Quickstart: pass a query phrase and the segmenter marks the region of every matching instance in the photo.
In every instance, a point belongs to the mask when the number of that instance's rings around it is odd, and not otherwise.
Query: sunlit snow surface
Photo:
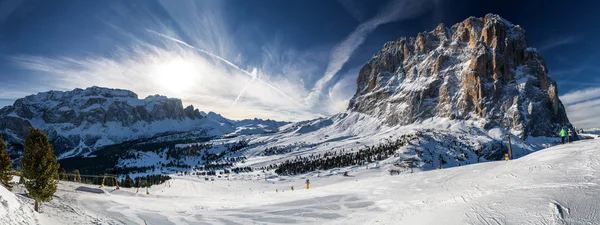
[[[145,224],[204,224],[437,224],[596,224],[600,219],[600,192],[598,172],[600,168],[599,139],[594,139],[557,146],[536,152],[515,160],[490,162],[423,172],[407,173],[395,176],[389,176],[384,167],[377,167],[368,170],[363,167],[346,168],[349,172],[349,177],[339,176],[336,170],[302,176],[265,180],[255,174],[235,175],[230,180],[218,179],[212,182],[192,176],[176,176],[168,183],[152,187],[148,196],[145,191],[125,188],[111,192],[112,188],[106,188],[106,194],[94,194],[74,191],[80,184],[61,182],[53,200],[43,205],[42,224]],[[17,207],[12,195],[1,192],[3,198],[8,198],[10,209]],[[8,221],[8,217],[22,217],[16,213],[0,214],[0,221]],[[304,189],[305,178],[310,178],[310,190]],[[31,201],[19,196],[28,206],[33,207]],[[0,205],[0,211],[8,207]],[[21,192],[18,187],[13,192]],[[293,184],[295,191],[290,191]]]
[[[38,218],[33,211],[33,205],[30,207],[25,206],[19,198],[2,186],[0,181],[0,224],[20,225],[39,224]]]

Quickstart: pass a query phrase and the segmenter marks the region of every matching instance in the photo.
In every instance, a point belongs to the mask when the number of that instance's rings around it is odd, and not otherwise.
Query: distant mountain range
[[[98,87],[91,87],[84,89],[76,89],[72,91],[51,91],[29,96],[16,100],[14,104],[0,109],[0,131],[9,145],[18,150],[30,126],[42,129],[48,134],[57,154],[63,157],[75,156],[90,153],[100,147],[140,138],[149,138],[155,135],[166,133],[194,132],[197,136],[210,137],[217,137],[236,132],[247,134],[277,131],[278,127],[288,123],[259,119],[238,121],[227,119],[213,112],[206,113],[199,110],[190,105],[184,108],[181,100],[158,95],[149,96],[139,100],[137,94],[127,90],[113,89]]]

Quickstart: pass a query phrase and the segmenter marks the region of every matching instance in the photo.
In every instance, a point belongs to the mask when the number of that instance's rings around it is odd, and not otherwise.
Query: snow
[[[600,167],[600,155],[596,153],[600,139],[591,139],[553,147],[533,153],[515,160],[489,162],[438,170],[410,173],[393,176],[388,175],[389,165],[382,164],[374,168],[357,167],[324,171],[298,176],[271,177],[265,181],[265,175],[260,172],[232,175],[229,180],[223,178],[205,182],[203,177],[187,176],[176,176],[165,184],[153,186],[147,195],[143,189],[124,188],[114,191],[108,186],[104,195],[73,191],[82,184],[60,181],[58,191],[52,201],[42,206],[44,218],[50,220],[47,224],[144,224],[205,224],[432,224],[593,224],[600,220],[600,195],[600,178],[596,175]],[[19,208],[14,195],[0,188],[3,199],[8,195],[10,209]],[[304,184],[306,178],[310,179],[310,190],[305,190]],[[349,177],[339,175],[342,171],[349,171]],[[23,214],[10,214],[10,218],[19,217]]]
[[[514,131],[501,128],[484,128],[479,124],[486,124],[482,121],[470,120],[453,120],[445,118],[436,118],[428,119],[406,126],[386,126],[378,119],[364,114],[348,112],[328,117],[288,124],[278,127],[278,132],[273,133],[253,132],[243,133],[238,129],[222,138],[214,138],[206,142],[177,144],[174,148],[184,148],[194,144],[208,144],[207,153],[218,155],[224,153],[216,163],[227,162],[227,158],[244,157],[244,161],[236,162],[233,167],[249,167],[254,168],[268,166],[301,157],[337,152],[349,153],[398,140],[412,140],[411,142],[398,148],[393,156],[381,162],[382,166],[405,163],[406,160],[414,161],[418,170],[428,170],[435,169],[439,161],[439,155],[443,155],[445,168],[464,165],[501,158],[508,145],[507,135],[512,134],[511,142],[514,157],[520,157],[535,151],[555,145],[560,139],[553,137],[528,137],[524,140],[515,135]],[[118,159],[117,166],[122,167],[153,167],[153,169],[137,174],[156,173],[194,172],[193,167],[207,163],[199,154],[170,159],[165,155],[169,149],[157,149],[156,153],[139,151],[133,148],[122,150],[131,152],[135,157],[126,157]],[[243,141],[250,145],[238,151],[227,152],[228,147]],[[164,166],[171,162],[186,165],[190,168]],[[166,138],[170,141],[174,136],[152,138],[151,142],[159,142]],[[269,124],[261,121],[257,127]],[[248,122],[244,127],[257,125]],[[479,156],[475,150],[482,150]]]
[[[0,183],[0,224],[20,225],[21,224],[25,225],[34,224],[40,224],[36,215],[31,208],[23,204],[23,202],[14,194],[9,191]]]

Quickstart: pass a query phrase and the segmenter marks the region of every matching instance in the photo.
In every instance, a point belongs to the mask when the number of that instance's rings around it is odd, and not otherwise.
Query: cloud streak
[[[578,91],[570,92],[559,97],[565,106],[568,116],[570,120],[576,127],[581,128],[600,128],[600,121],[597,119],[600,118],[600,88],[595,87]]]
[[[0,23],[3,22],[15,11],[19,5],[20,5],[25,1],[23,0],[8,0],[6,1],[0,2]]]
[[[542,51],[546,51],[563,45],[567,45],[579,42],[581,39],[581,37],[579,36],[569,36],[565,37],[559,37],[548,40],[540,49]]]
[[[337,1],[352,17],[358,21],[362,21],[365,16],[363,11],[362,11],[358,5],[359,2],[355,0],[337,0]]]
[[[570,105],[580,103],[585,101],[592,100],[598,98],[600,98],[600,88],[588,88],[590,89],[586,89],[567,93],[567,94],[560,96],[560,98],[565,104]]]
[[[231,62],[221,57],[199,48],[194,47],[180,40],[152,30],[146,29],[148,31],[155,34],[167,39],[183,45],[190,48],[195,50],[206,54],[212,57],[220,60],[228,65],[249,76],[253,79],[240,91],[233,104],[234,107],[240,97],[245,91],[250,84],[255,80],[257,80],[261,83],[276,91],[280,94],[287,98],[295,103],[300,105],[300,103],[286,94],[282,91],[276,87],[269,83],[257,78],[256,74],[251,73],[243,69]]]
[[[283,50],[265,46],[265,57],[262,66],[238,66],[245,60],[228,37],[235,36],[226,32],[223,21],[220,17],[220,5],[210,1],[204,2],[185,1],[183,10],[180,5],[164,1],[164,8],[172,15],[176,15],[175,21],[189,20],[181,23],[165,25],[150,12],[145,18],[135,17],[132,28],[124,29],[112,20],[106,20],[106,25],[114,32],[108,32],[116,39],[124,39],[127,45],[108,50],[110,54],[101,54],[87,53],[83,56],[76,55],[56,57],[32,55],[14,55],[8,57],[13,65],[33,72],[44,82],[44,86],[37,86],[37,91],[58,90],[69,90],[94,86],[100,86],[132,90],[142,96],[157,94],[180,98],[187,104],[192,104],[201,110],[218,112],[232,119],[237,119],[257,117],[284,120],[303,120],[325,115],[329,112],[318,107],[312,108],[298,102],[308,94],[303,81],[303,77],[314,72],[316,63],[314,53],[299,52],[289,48]],[[172,65],[183,65],[187,66],[186,76],[192,73],[180,91],[165,87],[164,82],[178,84],[183,83],[169,81],[181,71]],[[128,10],[119,6],[115,17],[122,16],[128,18]],[[2,97],[16,99],[27,94],[7,95],[8,89]],[[226,58],[233,58],[235,62]]]
[[[51,79],[52,89],[69,90],[78,87],[86,87],[96,85],[133,90],[142,96],[152,95],[157,93],[181,98],[186,103],[191,103],[203,110],[214,111],[225,114],[233,118],[247,118],[249,112],[265,111],[276,106],[278,113],[270,112],[263,115],[279,119],[290,120],[285,115],[300,119],[307,119],[316,116],[289,99],[302,97],[300,96],[281,95],[279,90],[270,87],[274,85],[264,82],[256,82],[252,85],[246,84],[253,79],[243,72],[234,68],[222,66],[188,48],[182,48],[175,45],[164,49],[147,45],[140,45],[134,48],[122,51],[110,57],[94,56],[82,60],[70,57],[52,58],[33,56],[21,56],[13,57],[14,63],[23,68],[43,72]],[[157,74],[157,69],[174,61],[184,61],[194,65],[194,77],[190,80],[192,88],[183,92],[179,92],[164,88],[156,76],[165,76],[170,74]],[[246,93],[247,103],[239,104],[236,109],[229,107],[238,94],[238,90],[244,89]],[[288,90],[294,90],[295,88],[284,83],[276,83]]]
[[[329,61],[325,72],[322,78],[317,81],[305,101],[310,105],[312,105],[320,99],[323,89],[327,86],[329,82],[339,71],[350,58],[358,47],[364,43],[368,35],[381,25],[392,22],[413,18],[430,9],[432,1],[426,0],[397,0],[389,3],[386,7],[382,8],[376,16],[362,23],[350,34],[331,51]]]

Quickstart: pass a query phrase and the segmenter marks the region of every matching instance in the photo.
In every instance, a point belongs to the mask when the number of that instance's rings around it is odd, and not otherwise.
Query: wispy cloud
[[[397,0],[395,1],[391,1],[388,5],[381,9],[379,13],[374,17],[362,23],[350,34],[331,51],[329,61],[325,72],[322,78],[317,81],[306,99],[307,104],[312,105],[320,99],[324,88],[328,85],[330,80],[334,77],[349,59],[357,48],[364,43],[368,35],[381,25],[388,23],[412,18],[419,15],[427,10],[431,9],[433,1],[427,0]]]
[[[330,103],[327,108],[329,113],[334,113],[343,111],[348,108],[349,101],[356,92],[356,77],[362,67],[357,67],[352,69],[351,69],[339,80],[329,88],[328,93],[328,99]]]
[[[587,89],[570,92],[561,96],[560,97],[560,98],[565,104],[570,105],[580,103],[584,101],[592,100],[598,98],[600,98],[600,88],[591,88]]]
[[[363,22],[350,34],[332,49],[328,45],[300,50],[291,48],[274,38],[259,48],[261,52],[252,55],[253,59],[246,59],[235,43],[253,44],[251,40],[238,40],[233,38],[244,38],[245,34],[233,33],[227,29],[222,3],[218,1],[181,1],[175,2],[159,0],[160,4],[172,19],[167,21],[150,12],[143,18],[130,16],[126,7],[116,7],[110,15],[119,19],[99,17],[112,31],[111,36],[102,38],[125,40],[122,46],[107,50],[109,54],[89,52],[84,55],[43,56],[35,55],[14,55],[10,57],[13,63],[19,67],[36,72],[45,83],[43,89],[68,90],[93,86],[129,89],[143,96],[159,94],[180,98],[187,104],[192,104],[201,110],[217,112],[234,119],[256,117],[286,120],[300,120],[329,115],[344,111],[355,89],[355,81],[359,68],[350,69],[341,79],[335,76],[372,31],[383,24],[415,17],[430,8],[430,1],[404,0],[392,1],[374,17]],[[120,19],[130,21],[130,25],[125,28],[119,23]],[[186,80],[176,81],[176,76],[183,76]],[[11,98],[15,95],[0,97]]]
[[[585,76],[586,73],[593,74],[600,73],[600,66],[597,66],[596,63],[598,56],[597,54],[593,54],[586,57],[582,60],[573,61],[569,59],[561,57],[557,57],[557,60],[564,65],[558,70],[554,70],[550,71],[550,75],[554,78],[556,78],[558,83],[571,84],[577,85],[588,86],[591,84],[593,85],[597,82],[589,82],[594,80],[589,77]]]
[[[272,45],[264,46],[262,65],[253,65],[243,64],[244,58],[238,51],[230,37],[235,36],[228,33],[222,17],[221,5],[212,1],[185,1],[175,4],[168,1],[162,1],[163,6],[168,13],[174,17],[175,24],[163,24],[151,14],[144,18],[137,18],[132,22],[136,25],[126,30],[107,20],[106,25],[112,28],[118,37],[128,39],[128,47],[119,47],[110,51],[110,54],[89,54],[84,57],[77,56],[48,57],[33,55],[15,55],[10,58],[15,65],[25,69],[38,72],[46,82],[44,89],[66,90],[88,87],[93,85],[133,90],[142,97],[154,94],[159,94],[180,98],[187,104],[192,104],[201,110],[217,112],[234,119],[257,117],[285,120],[303,120],[325,115],[330,111],[317,107],[311,107],[298,103],[309,94],[304,82],[307,74],[313,74],[318,70],[316,53],[300,52],[289,48],[283,49]],[[172,81],[178,73],[186,73],[186,83]],[[127,10],[117,8],[117,16],[127,14]],[[164,83],[175,83],[181,88],[169,87]],[[14,99],[25,95],[0,96]],[[182,72],[180,67],[186,67]]]
[[[179,1],[159,0],[160,3],[181,30],[183,36],[190,39],[190,44],[198,48],[204,49],[210,52],[225,58],[232,58],[237,55],[235,43],[232,39],[232,35],[227,31],[227,25],[223,19],[226,18],[222,9],[224,3],[221,1],[197,1],[189,0]],[[168,35],[171,36],[178,33],[174,27],[168,27],[171,29],[166,29]],[[182,39],[179,36],[174,38]]]
[[[251,77],[252,79],[247,83],[237,96],[233,104],[234,107],[241,96],[250,85],[254,81],[256,80],[261,83],[272,89],[293,102],[299,104],[297,101],[286,94],[281,90],[269,83],[264,81],[257,77],[257,72],[256,68],[251,72],[242,69],[238,66],[231,62],[221,57],[211,53],[205,50],[194,47],[182,41],[164,34],[151,30],[146,30],[167,39],[183,45],[187,47],[208,55],[221,61],[230,66],[238,71]]]
[[[362,21],[365,17],[365,12],[361,10],[361,9],[359,5],[360,1],[354,0],[337,0],[337,1],[352,17],[358,21]]]
[[[95,56],[84,59],[79,59],[67,57],[55,58],[49,58],[33,56],[17,56],[13,58],[14,62],[21,67],[46,73],[51,76],[53,89],[65,90],[96,85],[133,90],[143,97],[149,95],[157,93],[181,98],[187,103],[191,103],[203,110],[210,110],[225,114],[234,118],[243,118],[248,117],[248,112],[276,107],[281,112],[285,112],[299,119],[306,119],[314,116],[304,108],[293,102],[290,98],[300,99],[303,97],[292,92],[282,95],[280,90],[272,88],[274,84],[285,90],[295,90],[295,86],[274,81],[256,82],[246,87],[244,86],[252,79],[242,71],[226,66],[215,63],[208,57],[200,55],[191,49],[173,45],[165,49],[141,44],[131,49],[120,51],[110,57]],[[193,83],[186,88],[181,86],[176,89],[164,86],[161,77],[176,75],[177,71],[164,71],[157,69],[166,66],[175,62],[188,62],[192,67],[194,76],[189,78],[188,82]],[[243,88],[246,88],[245,100],[253,104],[240,104],[235,108],[231,107],[233,101]],[[274,118],[288,120],[280,116]]]
[[[563,45],[567,45],[576,43],[582,40],[581,36],[574,35],[574,36],[554,37],[546,41],[545,44],[540,47],[541,52],[542,51],[546,51]]]
[[[12,99],[14,102],[14,99],[20,98],[32,94],[32,92],[24,91],[20,90],[8,89],[4,88],[0,88],[0,99],[5,100],[3,101],[8,101]]]
[[[566,108],[567,114],[570,120],[576,127],[585,128],[600,128],[600,120],[597,119],[600,118],[600,88],[595,87],[582,90],[570,92],[559,97]]]
[[[8,17],[25,1],[23,0],[8,0],[0,2],[0,23],[5,21],[7,17]]]

